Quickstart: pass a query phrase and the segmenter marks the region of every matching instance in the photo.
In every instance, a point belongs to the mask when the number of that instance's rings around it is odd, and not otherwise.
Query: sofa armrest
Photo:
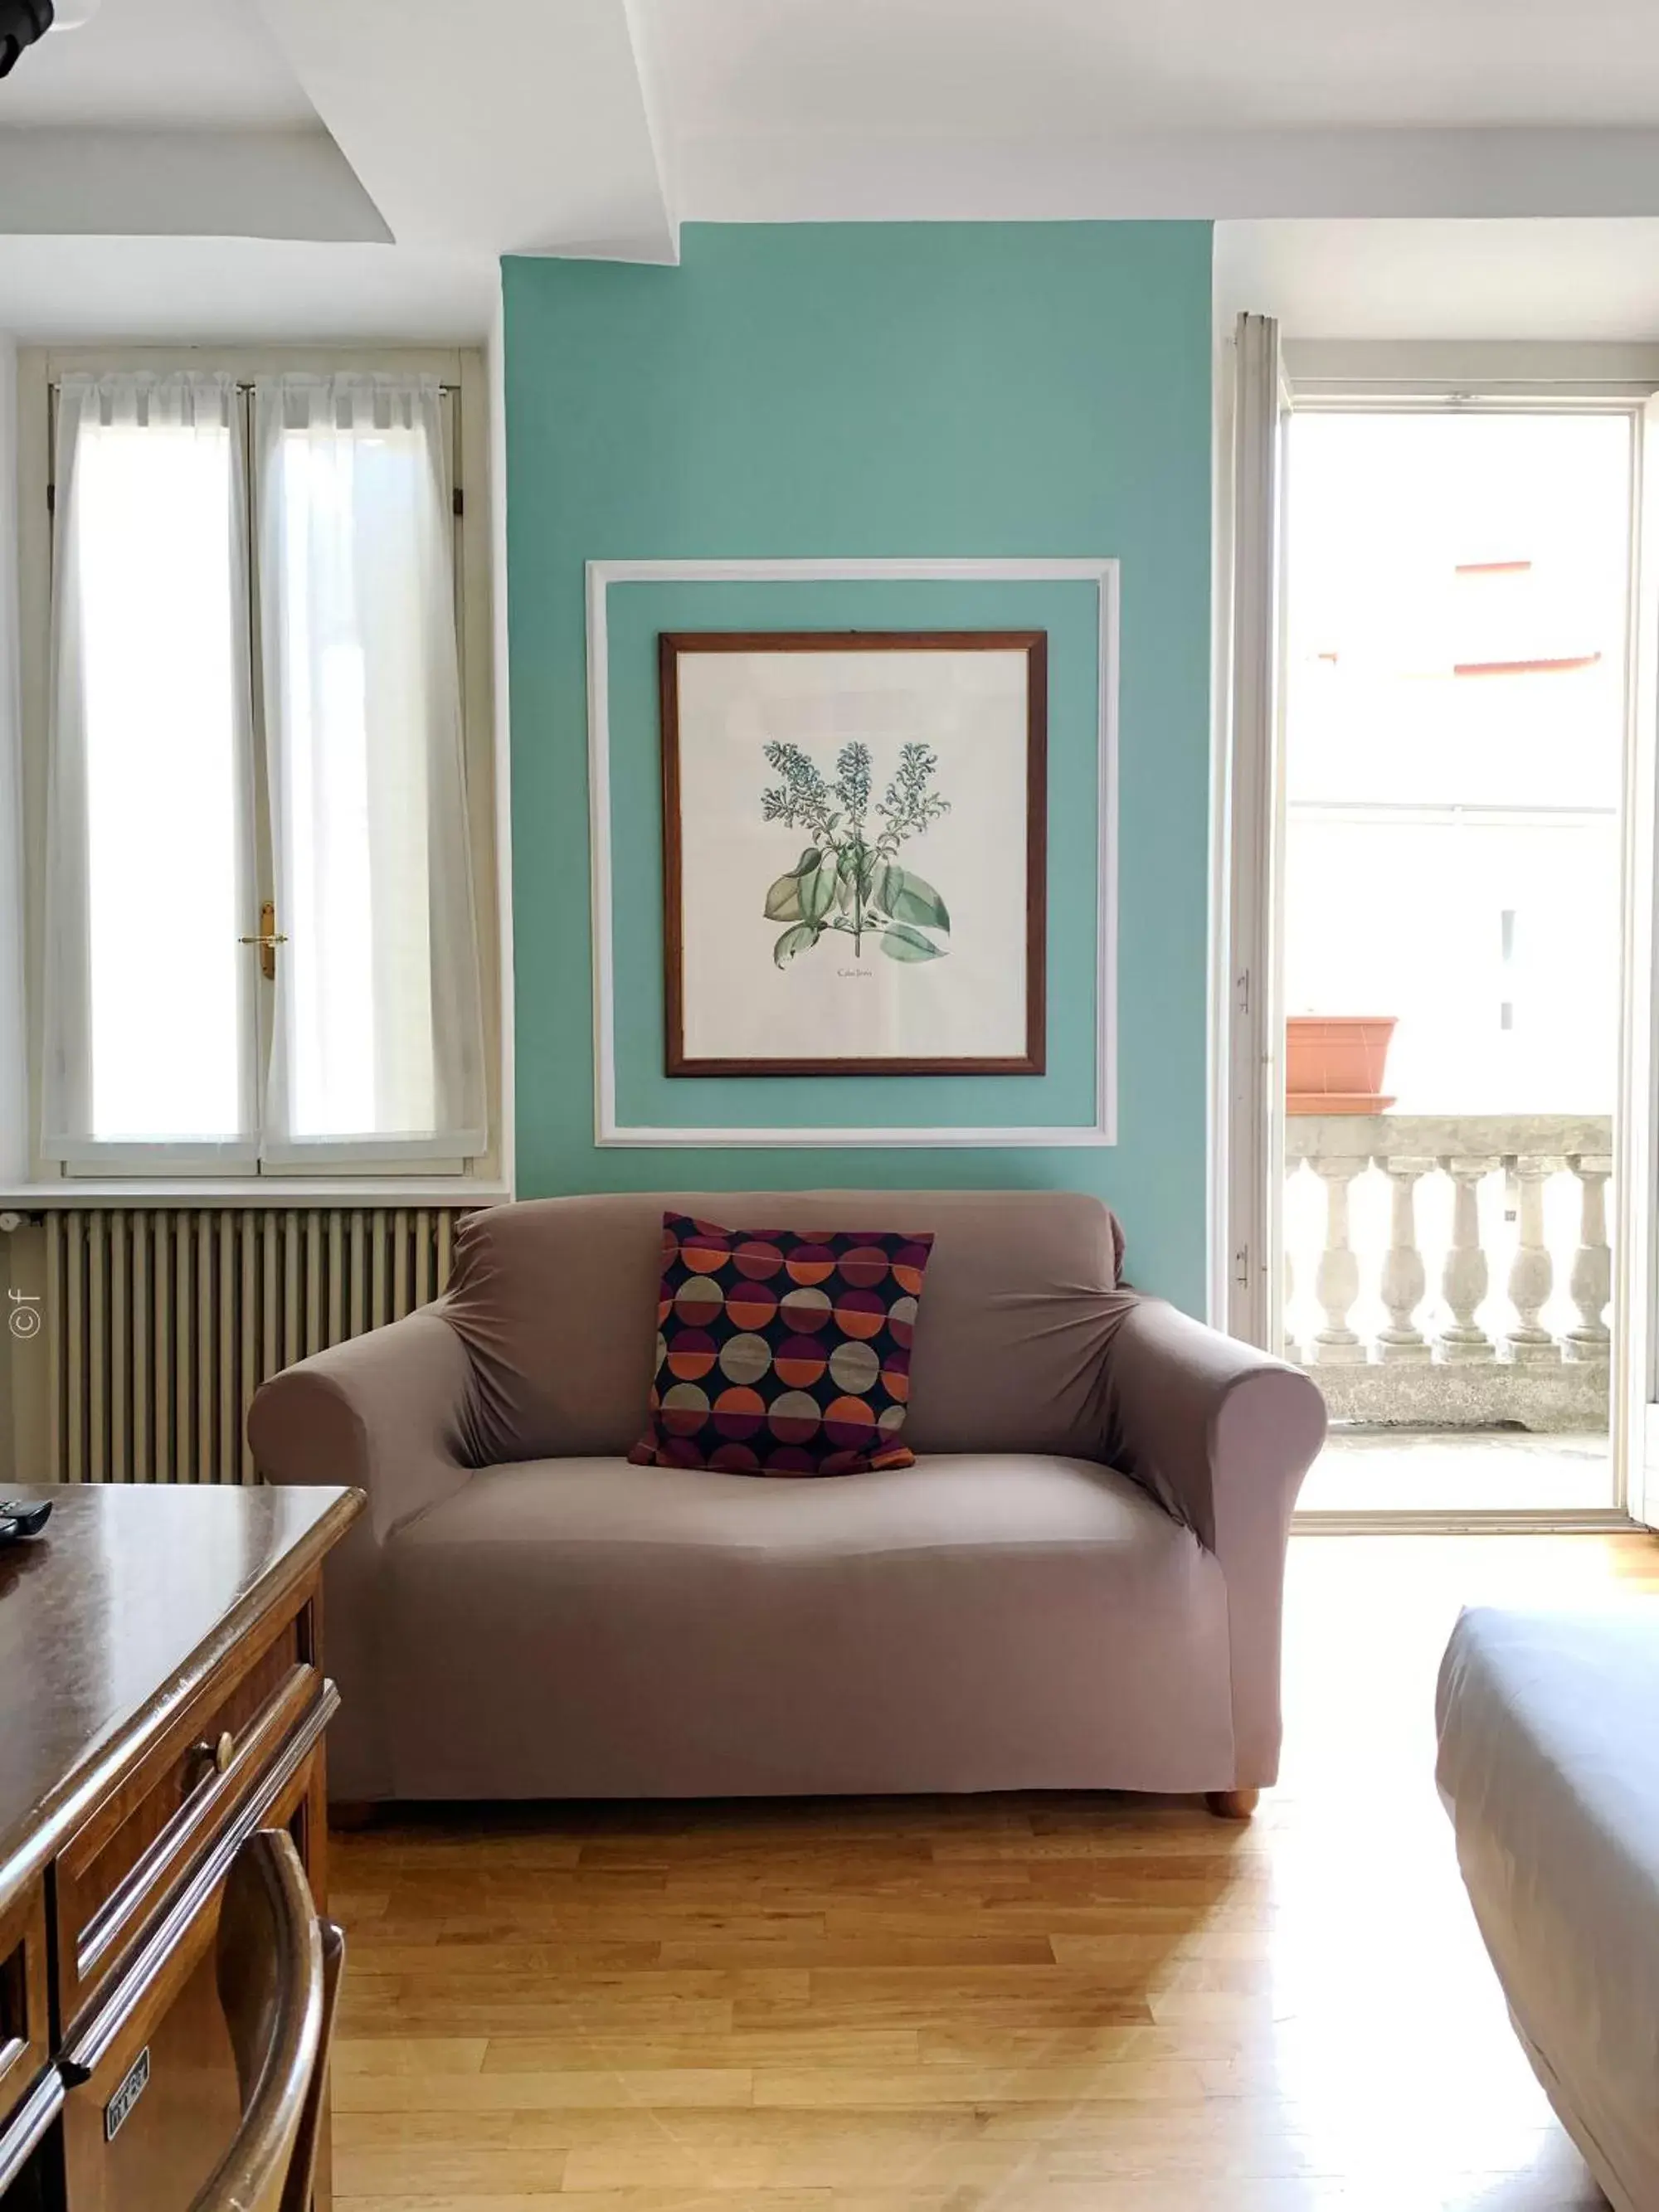
[[[1290,1519],[1303,1479],[1322,1444],[1328,1422],[1323,1401],[1314,1382],[1297,1370],[1198,1322],[1162,1301],[1141,1297],[1126,1313],[1110,1344],[1106,1372],[1108,1457],[1190,1528],[1220,1564],[1228,1591],[1237,1788],[1258,1788],[1276,1779],[1281,1728],[1279,1691],[1283,1583]]]
[[[398,1528],[464,1487],[470,1475],[467,1441],[473,1430],[474,1370],[466,1347],[437,1309],[426,1309],[307,1358],[270,1378],[255,1395],[248,1413],[248,1440],[259,1474],[274,1483],[347,1483],[367,1492],[368,1507],[330,1555],[325,1567],[324,1661],[341,1691],[343,1705],[328,1738],[329,1792],[335,1800],[377,1801],[394,1795],[386,1702],[398,1692],[386,1680],[382,1627],[387,1542]]]
[[[427,1309],[304,1359],[266,1381],[253,1397],[248,1417],[249,1442],[257,1467],[266,1480],[281,1483],[350,1483],[368,1492],[368,1527],[375,1544],[382,1543],[398,1527],[459,1488],[468,1477],[465,1441],[470,1421],[472,1371],[467,1348],[438,1311]]]

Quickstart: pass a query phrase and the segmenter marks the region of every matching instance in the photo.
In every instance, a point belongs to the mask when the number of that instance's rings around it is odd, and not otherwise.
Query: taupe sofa
[[[1246,1794],[1275,1778],[1279,1743],[1280,1610],[1287,1524],[1298,1486],[1324,1435],[1323,1402],[1305,1376],[1120,1285],[1122,1240],[1097,1200],[1060,1193],[884,1192],[594,1196],[544,1200],[475,1212],[461,1226],[451,1289],[435,1305],[285,1370],[258,1392],[249,1420],[256,1463],[270,1480],[359,1484],[370,1504],[328,1565],[325,1634],[345,1707],[331,1737],[331,1793],[338,1801],[964,1791],[1052,1788]],[[910,1469],[796,1481],[629,1465],[651,1376],[664,1205],[734,1225],[933,1231],[937,1234],[913,1350]]]

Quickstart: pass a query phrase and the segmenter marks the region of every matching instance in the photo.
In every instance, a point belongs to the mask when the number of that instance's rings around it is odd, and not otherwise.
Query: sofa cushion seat
[[[1648,2212],[1659,2203],[1659,2130],[1655,2122],[1655,2082],[1659,2075],[1659,1607],[1645,1597],[1587,1613],[1470,1609],[1459,1619],[1442,1665],[1436,1705],[1439,1738],[1437,1779],[1453,1820],[1460,1867],[1519,2036],[1551,2102],[1617,2212]]]
[[[398,1796],[462,1797],[494,1793],[488,1778],[520,1774],[522,1796],[634,1796],[1090,1787],[1109,1771],[1127,1789],[1188,1790],[1224,1786],[1232,1769],[1226,1589],[1216,1559],[1133,1481],[1090,1461],[1048,1456],[953,1455],[832,1480],[793,1481],[574,1457],[484,1468],[392,1538],[387,1613]],[[461,1634],[433,1639],[429,1623],[443,1613]]]

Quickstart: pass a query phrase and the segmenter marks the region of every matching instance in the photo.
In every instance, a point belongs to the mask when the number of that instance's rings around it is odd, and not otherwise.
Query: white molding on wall
[[[599,1147],[1053,1148],[1110,1146],[1116,1142],[1117,679],[1119,635],[1119,562],[1115,559],[706,560],[592,560],[586,564],[590,868],[593,981],[594,1144]],[[1094,584],[1098,603],[1098,885],[1095,1119],[1090,1123],[1053,1126],[747,1127],[651,1126],[617,1120],[614,1011],[607,594],[612,585],[678,582],[1082,581]]]

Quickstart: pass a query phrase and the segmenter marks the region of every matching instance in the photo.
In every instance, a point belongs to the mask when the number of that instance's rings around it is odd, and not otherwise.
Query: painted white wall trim
[[[586,567],[590,865],[593,973],[594,1141],[600,1147],[805,1147],[981,1148],[1099,1146],[1116,1141],[1117,737],[1119,563],[1115,560],[723,560],[592,561]],[[995,1127],[655,1127],[619,1121],[617,1109],[611,823],[607,594],[613,585],[673,582],[898,581],[1086,581],[1095,585],[1098,606],[1098,883],[1101,888],[1097,940],[1096,1114],[1088,1124]]]
[[[1272,1166],[1282,1153],[1279,1032],[1279,858],[1281,795],[1279,672],[1281,654],[1279,570],[1283,428],[1286,410],[1277,324],[1268,318],[1246,313],[1235,326],[1231,365],[1230,635],[1218,858],[1225,872],[1214,920],[1222,938],[1215,953],[1218,1089],[1212,1103],[1220,1121],[1212,1128],[1212,1200],[1221,1214],[1220,1283],[1212,1286],[1212,1320],[1242,1341],[1271,1349],[1280,1273],[1278,1191]]]

